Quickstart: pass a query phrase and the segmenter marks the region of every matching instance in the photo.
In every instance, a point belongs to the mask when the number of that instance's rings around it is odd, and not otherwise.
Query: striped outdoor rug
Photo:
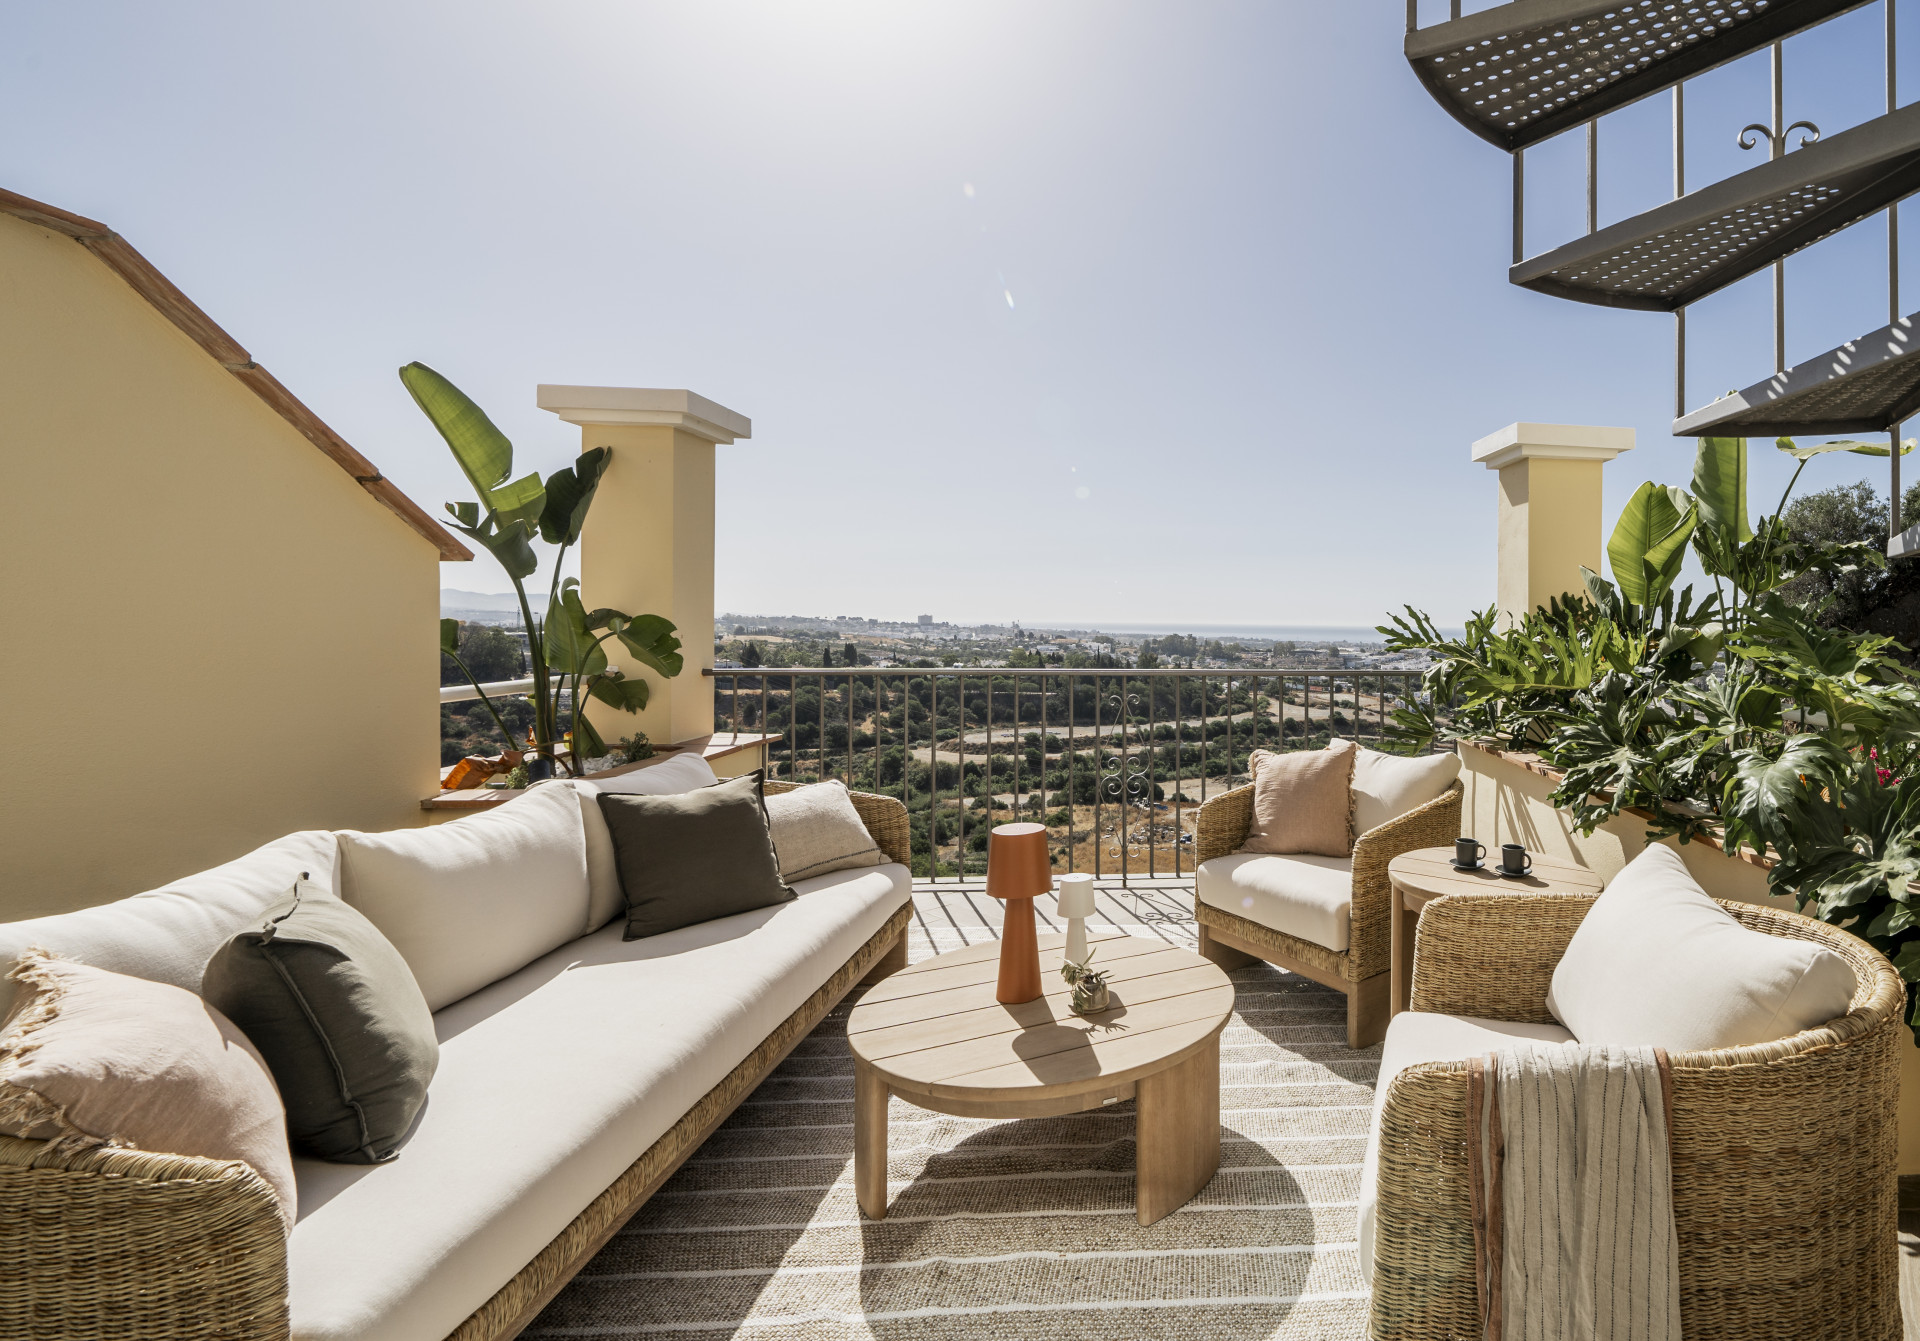
[[[1320,986],[1263,965],[1235,971],[1239,1006],[1223,1037],[1221,1171],[1193,1203],[1145,1229],[1133,1218],[1133,1105],[1050,1119],[1004,1121],[949,1118],[893,1100],[890,1110],[892,1209],[883,1223],[861,1219],[852,1186],[852,1066],[844,1035],[848,1002],[832,1014],[547,1308],[525,1337],[702,1338],[740,1334],[761,1341],[958,1341],[975,1338],[1360,1341],[1366,1326],[1355,1239],[1355,1206],[1378,1048],[1354,1054],[1344,1047],[1344,998]],[[949,888],[918,894],[913,959],[996,934],[993,902]],[[1102,912],[1123,931],[1193,945],[1194,927],[1181,901],[1102,894]]]

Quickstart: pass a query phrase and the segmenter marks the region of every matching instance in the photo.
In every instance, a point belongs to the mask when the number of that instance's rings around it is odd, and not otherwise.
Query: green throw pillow
[[[204,974],[201,996],[237,1024],[266,1060],[286,1107],[288,1134],[293,1144],[322,1159],[345,1163],[377,1163],[391,1158],[423,1105],[439,1058],[433,1019],[419,986],[399,952],[364,915],[303,878],[284,901],[269,910],[263,926],[237,934],[213,956]]]
[[[667,795],[601,793],[597,798],[611,836],[627,908],[626,940],[648,937],[686,926],[791,900],[795,893],[782,879],[767,825],[758,772],[689,792]]]

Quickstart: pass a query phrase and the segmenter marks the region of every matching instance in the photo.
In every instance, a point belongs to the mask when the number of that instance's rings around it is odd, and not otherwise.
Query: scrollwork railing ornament
[[[1140,758],[1125,751],[1124,740],[1118,751],[1102,753],[1099,784],[1101,799],[1114,803],[1145,803],[1151,796],[1151,779]],[[1143,702],[1137,693],[1116,693],[1107,694],[1104,706],[1113,712],[1116,722],[1124,726],[1126,715],[1140,710]]]
[[[1802,133],[1799,144],[1793,147],[1803,148],[1819,140],[1821,133],[1819,127],[1814,122],[1802,120],[1792,123],[1776,136],[1771,127],[1761,123],[1752,123],[1742,128],[1737,138],[1737,145],[1744,150],[1751,150],[1763,142],[1768,144],[1770,151],[1770,159],[1777,159],[1789,151],[1785,140],[1796,132]],[[1755,135],[1760,138],[1749,138]]]

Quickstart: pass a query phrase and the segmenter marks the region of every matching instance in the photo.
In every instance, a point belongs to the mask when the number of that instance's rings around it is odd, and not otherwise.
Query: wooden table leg
[[[854,1124],[856,1196],[860,1209],[869,1219],[885,1219],[888,1203],[887,1112],[889,1089],[872,1065],[855,1058],[855,1101]]]
[[[1216,1032],[1203,1049],[1180,1064],[1139,1080],[1136,1086],[1136,1207],[1139,1224],[1150,1225],[1192,1199],[1211,1180],[1219,1165],[1219,1037]]]
[[[1396,887],[1390,887],[1390,959],[1391,969],[1389,1015],[1396,1015],[1408,1009],[1411,988],[1413,920],[1416,915],[1406,910],[1403,893]]]

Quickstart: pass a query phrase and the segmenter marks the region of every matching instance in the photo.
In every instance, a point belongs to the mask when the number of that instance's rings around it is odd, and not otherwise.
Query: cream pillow
[[[1353,841],[1351,782],[1355,751],[1351,742],[1333,739],[1325,750],[1284,752],[1254,751],[1249,758],[1254,790],[1252,823],[1242,851],[1271,854],[1350,855]]]
[[[596,798],[602,793],[663,795],[680,794],[713,785],[719,780],[710,765],[699,754],[679,753],[649,766],[615,776],[574,780],[570,784],[580,803],[585,837],[589,890],[589,910],[584,932],[595,931],[625,910],[625,899],[618,873],[612,840]]]
[[[493,810],[433,827],[380,833],[339,832],[339,888],[342,899],[365,915],[402,954],[431,1010],[437,1010],[504,977],[542,955],[582,935],[589,907],[585,838],[579,801],[570,786],[539,786]]]
[[[1775,1041],[1846,1015],[1856,985],[1846,960],[1824,947],[1746,929],[1704,893],[1673,848],[1657,844],[1644,849],[1597,898],[1554,971],[1546,1005],[1581,1043],[1663,1047],[1671,1051],[1727,1048]]]
[[[283,1107],[267,1065],[242,1032],[218,1011],[187,990],[51,956],[37,947],[22,955],[10,976],[19,985],[14,1010],[0,1034],[0,1132],[51,1141],[70,1150],[106,1145],[250,1164],[276,1193],[284,1226],[290,1233],[296,1213],[296,1189]]]
[[[1443,795],[1460,773],[1461,761],[1457,754],[1431,754],[1420,756],[1399,756],[1357,746],[1352,776],[1354,833],[1356,838]]]
[[[764,797],[764,806],[782,877],[790,882],[842,870],[880,865],[885,858],[859,816],[842,781],[831,780]]]

